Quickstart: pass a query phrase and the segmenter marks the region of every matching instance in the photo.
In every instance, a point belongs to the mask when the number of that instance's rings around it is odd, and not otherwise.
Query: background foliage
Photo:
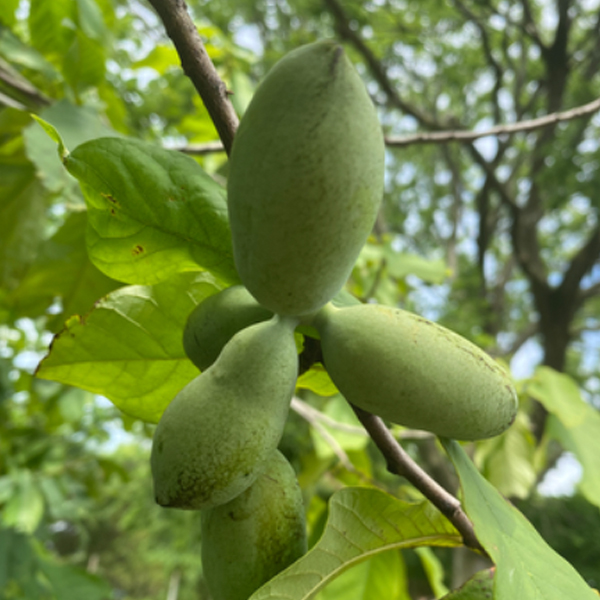
[[[80,145],[106,135],[130,157],[133,148],[176,163],[184,174],[209,173],[194,192],[218,215],[228,170],[224,152],[198,153],[197,146],[217,140],[217,133],[150,5],[132,0],[9,0],[0,4],[0,597],[9,599],[130,598],[209,598],[202,576],[198,515],[160,509],[153,504],[148,466],[152,426],[171,397],[196,373],[181,347],[181,328],[193,305],[235,280],[225,255],[224,233],[214,237],[214,255],[202,254],[182,241],[188,218],[171,226],[168,240],[159,239],[137,204],[116,207],[87,181],[82,165],[98,164],[97,145]],[[599,118],[596,114],[531,132],[484,138],[472,143],[398,145],[397,136],[452,129],[484,130],[492,125],[530,119],[581,105],[599,97],[600,11],[596,3],[570,0],[505,2],[378,0],[372,2],[196,0],[189,4],[208,52],[230,90],[235,108],[241,115],[258,81],[283,53],[303,43],[334,36],[342,41],[376,102],[388,140],[386,193],[379,221],[346,287],[360,299],[401,306],[437,320],[477,343],[513,369],[522,405],[515,425],[502,436],[464,447],[486,479],[529,517],[541,534],[594,587],[600,586],[598,535],[600,496],[599,352],[600,236],[598,217]],[[321,369],[311,369],[281,444],[297,471],[305,496],[311,542],[318,553],[330,496],[347,485],[377,488],[394,494],[400,503],[423,500],[412,486],[390,474],[344,402],[336,396]],[[394,537],[386,550],[348,570],[319,592],[321,598],[440,598],[489,564],[458,545],[455,534],[433,519],[429,534],[444,542],[419,547]],[[405,448],[443,485],[455,493],[459,478],[434,437],[396,428]],[[103,214],[120,210],[123,244],[143,225],[147,243],[173,247],[171,258],[121,257],[130,249],[102,239]],[[29,114],[37,114],[58,129],[72,155],[64,168],[52,140]],[[447,598],[481,598],[490,585],[490,572],[484,571],[467,589]],[[465,489],[479,490],[456,448],[449,450]],[[182,150],[194,157],[162,153],[161,147]],[[55,333],[52,352],[33,376]],[[517,561],[528,561],[514,548],[507,552]],[[412,517],[412,526],[424,527],[421,517]],[[579,473],[561,486],[552,482]],[[352,499],[369,505],[375,496]],[[368,549],[368,536],[354,541]],[[165,194],[174,181],[164,179]]]

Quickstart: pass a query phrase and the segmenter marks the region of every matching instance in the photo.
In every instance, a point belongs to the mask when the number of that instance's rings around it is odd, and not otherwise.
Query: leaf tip
[[[31,117],[42,127],[47,134],[58,146],[58,150],[61,161],[64,162],[69,153],[67,149],[61,136],[56,128],[51,124],[40,117],[30,112]]]

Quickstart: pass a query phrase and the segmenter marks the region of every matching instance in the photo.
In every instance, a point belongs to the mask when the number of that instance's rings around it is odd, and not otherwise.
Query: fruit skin
[[[267,469],[247,490],[230,502],[201,512],[202,558],[203,570],[209,589],[214,600],[246,600],[262,585],[303,555],[307,549],[305,517],[302,495],[292,467],[280,452],[276,451],[272,456]]]
[[[295,320],[275,318],[253,325],[237,333],[226,346],[215,363],[181,390],[164,412],[155,431],[151,455],[151,465],[156,502],[162,506],[189,509],[209,508],[229,501],[244,491],[264,470],[281,437],[297,377],[298,361],[294,336]]]
[[[332,41],[322,41],[295,49],[277,63],[259,86],[241,121],[233,143],[228,182],[228,207],[233,239],[235,263],[242,282],[262,305],[279,314],[302,315],[316,311],[333,297],[346,281],[360,251],[373,227],[383,193],[384,175],[384,140],[374,107],[360,78],[341,47]]]
[[[183,343],[186,354],[195,365],[202,371],[206,370],[216,360],[224,346],[239,331],[253,324],[272,318],[273,313],[260,305],[256,301],[244,286],[236,285],[225,289],[207,298],[197,305],[188,317],[183,336]]]
[[[463,440],[475,440],[495,436],[508,428],[515,418],[518,402],[511,380],[502,368],[477,346],[453,332],[420,316],[398,309],[378,305],[365,304],[358,306],[339,309],[327,304],[315,317],[314,324],[320,335],[325,367],[336,386],[350,403],[390,421],[409,427],[426,430],[441,436]]]

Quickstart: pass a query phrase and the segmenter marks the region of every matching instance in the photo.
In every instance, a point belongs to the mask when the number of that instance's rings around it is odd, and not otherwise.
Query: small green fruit
[[[209,589],[214,600],[246,600],[262,585],[303,555],[307,549],[304,509],[301,492],[292,467],[280,452],[276,451],[272,456],[267,469],[246,491],[228,503],[202,512],[201,517],[203,570]]]
[[[359,253],[373,227],[383,193],[384,175],[384,140],[376,112],[362,81],[341,47],[332,41],[322,41],[302,47],[288,54],[274,66],[257,90],[242,119],[233,144],[228,183],[228,203],[236,266],[243,283],[262,305],[279,314],[302,315],[316,311],[333,297],[344,285]]]
[[[207,298],[197,305],[188,317],[184,331],[183,343],[186,354],[195,365],[202,371],[206,370],[217,358],[225,345],[238,332],[253,324],[270,319],[274,314],[261,306],[243,286],[237,285],[225,289]]]
[[[161,506],[191,509],[209,508],[229,501],[244,491],[264,470],[281,437],[297,378],[298,360],[294,336],[295,320],[275,317],[269,321],[253,325],[237,333],[225,347],[216,362],[180,391],[165,411],[155,431],[151,456],[151,465],[156,500]]]
[[[334,383],[350,403],[395,423],[432,432],[441,436],[463,440],[474,440],[495,436],[510,426],[517,412],[517,397],[510,378],[501,367],[479,348],[454,332],[414,314],[385,306],[364,304],[359,306],[339,309],[327,304],[317,315],[314,324],[320,335],[325,366]]]

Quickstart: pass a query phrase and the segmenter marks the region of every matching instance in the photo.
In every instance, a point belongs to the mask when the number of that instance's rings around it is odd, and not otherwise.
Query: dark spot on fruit
[[[132,254],[135,256],[137,256],[143,253],[144,252],[144,248],[140,245],[136,245],[132,250]]]

